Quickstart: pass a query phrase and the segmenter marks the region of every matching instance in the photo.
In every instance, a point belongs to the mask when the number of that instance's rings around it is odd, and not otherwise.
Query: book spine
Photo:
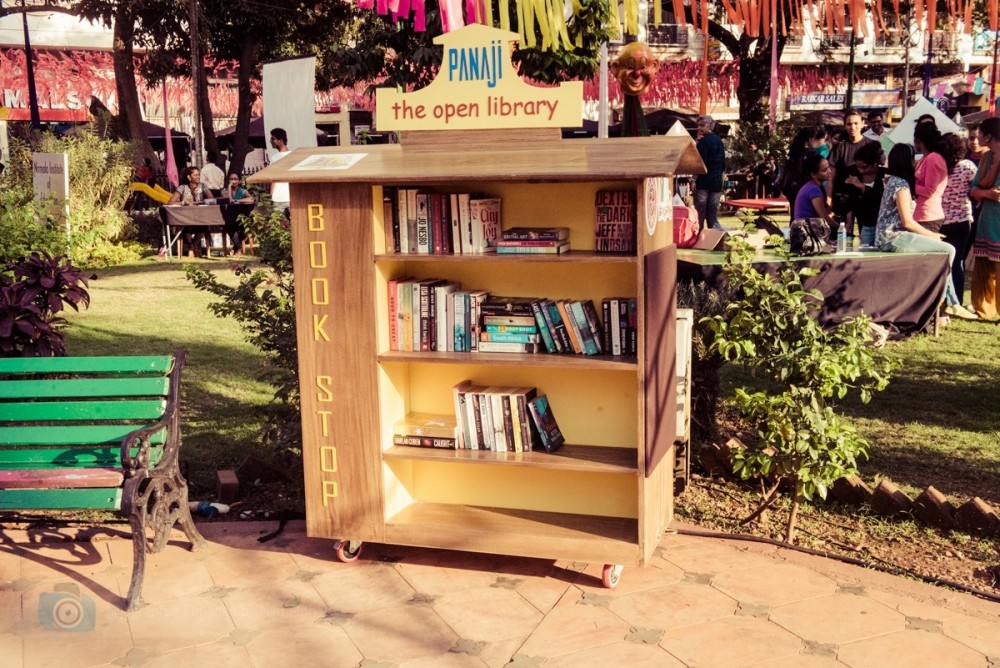
[[[493,333],[509,333],[530,334],[538,332],[540,328],[535,325],[514,325],[492,324],[485,324],[482,331]]]
[[[512,228],[502,232],[502,241],[533,241],[556,242],[564,240],[568,238],[569,232],[568,228],[535,229],[521,228]]]
[[[611,300],[607,298],[602,300],[603,328],[602,336],[605,351],[612,351],[611,317]]]
[[[519,392],[516,397],[516,402],[520,418],[521,437],[524,451],[529,452],[533,450],[535,444],[538,440],[538,433],[530,414],[529,407],[529,402],[537,396],[537,388],[530,388],[530,390]]]
[[[400,317],[399,318],[401,346],[399,350],[406,351],[413,351],[412,320],[412,282],[408,282],[400,283],[398,287],[398,298],[400,303],[399,310]]]
[[[469,449],[481,450],[485,449],[483,439],[482,425],[480,409],[480,393],[469,390],[466,395],[467,419],[469,423],[470,435]]]
[[[495,248],[495,252],[499,254],[560,254],[570,251],[570,243],[564,242],[555,246],[504,246]]]
[[[398,435],[393,435],[393,444],[400,446],[429,447],[431,448],[456,449],[456,439],[452,438],[439,438],[418,436]]]
[[[461,242],[461,254],[469,254],[473,253],[473,240],[471,214],[471,197],[470,193],[458,193],[459,218]]]
[[[526,353],[532,353],[541,352],[539,348],[539,344],[533,343],[508,343],[479,341],[478,352]]]
[[[489,395],[490,401],[490,408],[491,418],[493,425],[493,436],[494,450],[498,452],[508,452],[505,420],[502,401],[502,394],[498,392],[493,392]]]
[[[483,304],[489,293],[485,291],[476,291],[470,293],[468,322],[470,351],[474,351],[478,350],[479,339],[482,329],[481,309]]]
[[[422,254],[430,254],[432,250],[432,243],[430,226],[431,224],[429,202],[430,197],[428,193],[418,192],[416,196],[416,201],[417,211],[416,215],[417,237],[417,253]]]
[[[406,188],[407,200],[408,242],[410,253],[418,253],[417,234],[417,190],[412,188]]]
[[[408,198],[407,189],[403,188],[396,189],[397,205],[396,215],[399,227],[399,232],[400,252],[407,253],[412,252],[409,242],[409,227],[407,202]]]
[[[384,253],[391,253],[397,252],[396,247],[398,239],[398,227],[394,235],[394,195],[392,187],[385,187],[383,190],[383,224],[385,248]]]
[[[597,354],[603,354],[608,350],[603,344],[602,328],[600,319],[592,300],[585,300],[581,302],[588,327],[592,336],[593,341],[597,349]]]
[[[512,442],[514,452],[522,452],[526,451],[523,435],[521,420],[518,404],[518,392],[515,391],[505,396],[509,407],[511,418],[511,427],[508,433],[512,434]]]
[[[480,342],[496,342],[519,343],[538,343],[541,337],[537,334],[500,333],[492,332],[482,332],[480,335]]]
[[[420,305],[419,340],[419,350],[423,352],[430,351],[431,315],[431,293],[433,289],[427,282],[420,282],[420,294],[419,301]]]
[[[547,248],[558,247],[568,242],[564,240],[522,239],[508,239],[505,231],[504,238],[497,242],[497,248],[509,247],[518,248]]]
[[[573,352],[579,354],[583,354],[583,347],[577,327],[568,304],[568,300],[558,300],[557,305],[561,316],[566,327],[566,330],[570,340]]]
[[[453,294],[453,310],[454,314],[453,327],[453,349],[457,352],[465,352],[469,350],[468,345],[468,331],[467,327],[468,309],[468,293],[459,291]]]
[[[399,343],[399,333],[398,310],[399,306],[397,296],[397,290],[398,282],[395,278],[388,281],[387,288],[388,319],[389,331],[389,348],[392,352],[400,350]]]
[[[518,326],[535,327],[536,325],[533,315],[509,316],[481,314],[483,327],[490,326]]]
[[[466,405],[467,397],[466,393],[468,389],[472,384],[471,381],[466,380],[461,382],[453,387],[453,400],[457,430],[457,439],[456,448],[461,449],[468,449],[470,441],[469,428],[467,417]]]
[[[421,319],[421,300],[420,302],[421,289],[420,291],[422,281],[413,281],[411,285],[412,315],[411,323],[412,339],[412,351],[420,351],[421,329],[420,325]]]
[[[559,353],[564,352],[563,346],[557,331],[555,322],[553,320],[550,310],[552,303],[550,300],[543,300],[540,305],[540,310],[544,319],[546,327],[550,334],[555,348],[552,352]]]
[[[513,411],[511,405],[511,396],[505,393],[500,395],[501,409],[503,420],[503,433],[506,451],[510,452],[521,451],[516,446],[514,432]]]
[[[441,195],[437,193],[429,194],[431,227],[432,253],[440,255],[445,253],[444,240],[444,213],[442,209]]]
[[[530,303],[506,304],[501,304],[492,302],[487,299],[481,304],[480,313],[484,316],[518,317],[533,320],[533,312]]]
[[[557,302],[551,300],[546,302],[546,309],[549,315],[552,326],[552,331],[556,340],[561,353],[573,353],[573,347],[567,329]]]
[[[458,197],[458,193],[451,193],[449,196],[449,220],[451,231],[451,252],[454,254],[462,254],[461,231]]]
[[[537,325],[537,329],[541,336],[547,351],[551,353],[557,352],[552,334],[549,330],[544,316],[542,310],[543,300],[537,300],[532,303],[532,308]]]
[[[585,355],[594,355],[598,354],[598,350],[589,326],[583,307],[582,302],[576,300],[570,302],[568,305],[572,318],[580,336],[581,346]]]
[[[490,400],[488,393],[479,393],[479,402],[478,404],[480,413],[482,446],[486,450],[494,450],[493,433],[493,425],[491,417]]]
[[[628,299],[619,299],[619,314],[618,329],[621,349],[621,355],[628,355]]]
[[[638,324],[637,299],[628,299],[628,306],[629,348],[629,354],[633,356],[637,355],[638,347]]]

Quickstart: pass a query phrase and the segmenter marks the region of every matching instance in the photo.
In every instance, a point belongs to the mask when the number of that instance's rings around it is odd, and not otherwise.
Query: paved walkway
[[[374,668],[461,667],[711,666],[908,667],[934,666],[1000,668],[1000,604],[788,550],[749,543],[667,535],[649,567],[626,569],[617,590],[600,587],[600,566],[388,546],[371,546],[359,563],[347,565],[332,560],[332,541],[306,538],[302,523],[292,523],[277,539],[261,544],[255,538],[276,528],[274,523],[213,523],[200,525],[210,545],[206,551],[188,553],[179,532],[165,551],[149,558],[144,595],[148,606],[128,615],[120,609],[132,567],[131,541],[122,538],[127,527],[0,533],[0,667],[38,668],[46,666],[229,667],[334,666]],[[46,614],[75,612],[64,600],[75,586],[88,630],[52,630],[42,625]],[[94,536],[92,542],[50,542],[79,534]]]

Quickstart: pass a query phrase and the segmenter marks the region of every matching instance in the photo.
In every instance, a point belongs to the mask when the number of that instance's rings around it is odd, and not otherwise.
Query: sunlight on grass
[[[242,332],[234,321],[215,317],[207,308],[213,297],[197,290],[185,279],[182,262],[161,263],[146,260],[97,272],[90,282],[91,307],[80,313],[69,312],[66,345],[68,355],[123,355],[162,354],[185,348],[189,356],[182,375],[182,423],[184,443],[180,456],[188,462],[193,498],[214,492],[215,470],[238,466],[249,453],[268,458],[255,434],[263,421],[256,411],[269,402],[274,389],[257,379],[264,358],[244,340]],[[226,262],[204,260],[226,283],[237,283]]]

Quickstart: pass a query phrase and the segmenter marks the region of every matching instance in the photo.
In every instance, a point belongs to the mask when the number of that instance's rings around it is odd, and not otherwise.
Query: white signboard
[[[64,153],[32,153],[33,188],[35,199],[40,202],[52,201],[52,214],[59,220],[64,220],[66,213],[66,202],[69,191],[68,155]]]

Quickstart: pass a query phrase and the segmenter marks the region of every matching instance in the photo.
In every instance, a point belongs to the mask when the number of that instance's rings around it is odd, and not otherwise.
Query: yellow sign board
[[[407,93],[388,88],[376,90],[376,127],[380,130],[450,130],[553,127],[578,127],[583,119],[583,82],[565,82],[555,87],[532,86],[524,82],[518,75],[510,59],[513,42],[519,38],[517,34],[481,24],[471,24],[462,29],[441,35],[433,40],[444,47],[442,65],[437,77],[425,88]]]

